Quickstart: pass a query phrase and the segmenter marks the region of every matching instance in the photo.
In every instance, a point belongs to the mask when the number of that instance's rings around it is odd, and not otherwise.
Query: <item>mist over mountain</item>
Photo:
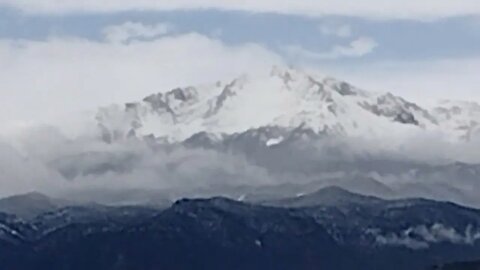
[[[42,191],[56,196],[104,203],[151,202],[160,194],[164,200],[173,200],[187,196],[205,197],[219,195],[240,198],[284,197],[303,193],[311,189],[334,185],[359,193],[387,198],[420,197],[453,201],[464,205],[479,206],[480,153],[476,150],[480,145],[479,126],[479,105],[472,102],[442,101],[436,108],[427,108],[390,93],[375,93],[360,89],[347,83],[321,74],[288,68],[275,67],[266,75],[256,74],[244,75],[230,81],[163,91],[146,97],[142,100],[102,107],[91,120],[90,127],[75,137],[66,136],[56,127],[40,127],[24,130],[21,136],[1,144],[0,157],[3,175],[0,181],[8,188],[1,191],[3,196],[34,191]]]

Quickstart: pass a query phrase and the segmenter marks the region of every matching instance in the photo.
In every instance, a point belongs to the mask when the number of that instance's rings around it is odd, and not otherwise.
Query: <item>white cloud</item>
[[[110,12],[132,10],[165,10],[188,9],[204,9],[211,8],[225,10],[239,10],[257,12],[273,12],[289,14],[296,14],[313,16],[328,15],[342,15],[381,18],[410,18],[422,20],[444,17],[480,14],[480,6],[477,0],[389,0],[366,0],[362,1],[340,0],[325,0],[321,1],[315,0],[265,0],[261,1],[255,0],[186,0],[166,1],[144,0],[86,0],[82,1],[74,0],[0,0],[0,4],[16,7],[28,12],[39,13],[99,12]]]
[[[110,26],[104,29],[104,33],[107,40],[111,42],[115,42],[119,43],[128,41],[132,39],[139,38],[155,38],[169,33],[172,29],[174,27],[169,24],[164,23],[160,23],[155,25],[145,25],[141,23],[131,22],[126,22],[121,25]]]
[[[319,60],[335,59],[347,57],[361,57],[370,53],[374,51],[374,50],[378,45],[376,41],[370,38],[366,37],[361,37],[352,41],[346,46],[342,45],[338,45],[333,47],[330,51],[324,52],[315,52],[311,51],[299,46],[286,46],[285,50],[290,56],[310,59]]]
[[[378,45],[375,40],[367,37],[361,37],[351,42],[348,46],[335,46],[330,53],[326,53],[326,58],[335,58],[347,56],[348,57],[358,57],[363,56],[372,52]]]
[[[323,24],[319,26],[319,30],[323,35],[330,36],[334,36],[342,38],[346,38],[351,36],[352,34],[352,30],[350,26],[348,25],[331,25]]]
[[[377,243],[381,245],[402,246],[412,249],[424,249],[429,248],[431,244],[434,244],[446,242],[454,244],[473,245],[480,239],[480,232],[471,225],[467,226],[464,232],[460,232],[452,228],[439,223],[436,223],[430,226],[422,225],[409,228],[398,233],[390,233],[386,235],[380,234],[378,230],[372,230],[368,231],[375,236]]]
[[[256,72],[269,70],[270,65],[281,63],[281,59],[275,54],[256,44],[247,44],[232,46],[196,33],[189,33],[175,36],[165,36],[147,41],[135,40],[127,44],[121,43],[101,42],[75,38],[54,37],[46,41],[10,40],[0,40],[0,119],[3,131],[32,123],[49,121],[60,116],[64,117],[82,110],[94,109],[98,106],[137,100],[151,93],[165,91],[179,86],[213,82],[222,79],[229,79],[245,72]],[[134,33],[150,36],[162,32],[163,26],[147,26],[135,25]],[[115,40],[124,38],[123,34],[115,34]],[[128,23],[126,29],[133,29]],[[126,27],[123,25],[113,32]]]

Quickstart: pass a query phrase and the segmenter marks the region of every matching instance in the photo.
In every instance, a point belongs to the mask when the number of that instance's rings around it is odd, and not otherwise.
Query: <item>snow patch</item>
[[[269,139],[266,143],[266,146],[269,147],[280,144],[284,139],[283,136],[279,136],[281,137],[273,138]]]

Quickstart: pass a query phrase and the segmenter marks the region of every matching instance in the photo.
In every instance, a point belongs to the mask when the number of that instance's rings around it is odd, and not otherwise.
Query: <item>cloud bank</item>
[[[102,1],[90,0],[81,1],[71,0],[38,0],[34,1],[28,0],[0,0],[0,5],[4,5],[17,8],[30,13],[49,13],[60,14],[76,12],[115,12],[133,10],[178,10],[203,9],[236,10],[254,12],[270,12],[286,14],[293,14],[310,16],[341,15],[372,18],[395,19],[402,18],[424,20],[456,16],[480,15],[480,7],[477,0],[424,0],[420,1],[410,0],[392,0],[388,1],[382,0],[353,1],[347,0],[326,0],[322,1],[312,0],[291,0],[273,1],[239,0],[224,1],[220,0],[188,0],[166,1],[142,0],[106,0]]]
[[[242,135],[228,148],[218,148],[202,145],[198,146],[154,143],[149,139],[142,140],[133,138],[110,143],[102,142],[100,130],[95,127],[84,135],[74,138],[70,138],[54,127],[38,127],[27,129],[10,141],[3,139],[0,145],[0,187],[0,197],[33,191],[61,197],[67,194],[96,194],[83,191],[123,192],[142,191],[140,198],[144,197],[145,192],[161,193],[172,199],[187,196],[239,196],[246,192],[254,192],[259,188],[272,193],[272,186],[284,186],[284,190],[275,196],[292,195],[301,192],[309,192],[325,186],[336,185],[365,194],[391,198],[400,197],[423,197],[449,200],[470,205],[480,205],[478,198],[480,165],[454,164],[457,153],[460,157],[469,152],[480,162],[476,145],[451,145],[451,149],[435,137],[426,141],[410,138],[398,141],[386,140],[381,144],[376,141],[365,139],[343,139],[325,138],[315,141],[269,145],[259,145],[250,140],[242,141]],[[419,146],[432,152],[425,155],[419,154]],[[95,199],[108,197],[101,195]]]
[[[61,133],[57,128],[45,126],[27,130],[12,141],[0,140],[0,169],[3,173],[0,177],[0,197],[35,191],[57,196],[62,196],[70,192],[79,192],[86,190],[121,191],[143,190],[170,192],[173,194],[184,194],[198,190],[208,190],[217,186],[266,185],[274,183],[266,169],[251,163],[244,156],[204,149],[191,149],[181,146],[153,146],[144,141],[133,139],[114,144],[107,144],[100,140],[99,136],[84,136],[71,139]]]

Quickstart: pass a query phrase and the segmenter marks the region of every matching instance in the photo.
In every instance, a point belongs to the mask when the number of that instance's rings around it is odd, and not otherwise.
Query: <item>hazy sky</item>
[[[139,99],[145,95],[174,87],[231,78],[241,73],[264,71],[274,64],[285,64],[318,69],[351,82],[363,88],[376,91],[390,91],[422,103],[432,104],[434,100],[443,98],[479,100],[480,70],[480,3],[476,0],[409,0],[321,1],[307,0],[261,1],[185,0],[169,1],[135,0],[96,1],[56,0],[0,0],[0,120],[7,131],[17,127],[66,117],[79,111],[93,110],[96,106]]]

